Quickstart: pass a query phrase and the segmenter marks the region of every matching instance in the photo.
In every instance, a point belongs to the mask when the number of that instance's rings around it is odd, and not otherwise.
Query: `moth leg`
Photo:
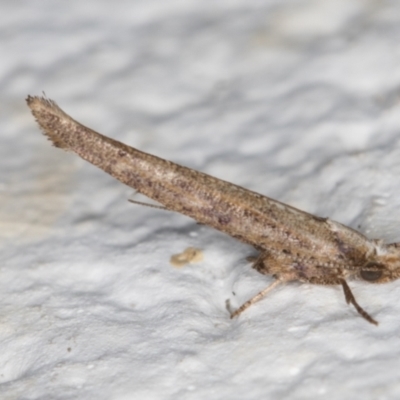
[[[237,316],[252,305],[266,296],[266,294],[281,284],[285,282],[285,280],[279,279],[277,279],[271,284],[252,298],[246,302],[235,311],[231,314],[231,319]]]
[[[130,199],[128,199],[128,201],[134,204],[135,204],[152,208],[160,209],[165,210],[170,210],[167,207],[159,205],[151,204],[134,200]]]
[[[128,199],[129,202],[135,204],[147,207],[152,208],[169,211],[174,212],[176,211],[172,209],[171,209],[166,206],[153,204],[148,203],[134,200],[132,199]],[[198,222],[196,223],[199,225],[205,225],[205,224]]]
[[[359,314],[365,319],[369,322],[373,324],[378,325],[378,322],[371,317],[356,301],[347,283],[344,279],[341,279],[341,284],[343,288],[344,293],[347,304],[353,304]]]

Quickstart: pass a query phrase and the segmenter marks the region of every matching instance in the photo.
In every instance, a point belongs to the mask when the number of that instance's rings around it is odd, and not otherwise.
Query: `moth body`
[[[358,279],[373,283],[387,282],[400,277],[400,246],[396,244],[385,245],[381,242],[369,239],[359,232],[337,222],[312,215],[280,202],[228,182],[143,152],[100,134],[75,121],[58,107],[55,102],[44,98],[28,96],[27,102],[42,130],[55,146],[73,152],[139,192],[157,201],[167,209],[181,213],[255,247],[261,253],[253,267],[261,273],[274,275],[276,282],[247,302],[231,315],[236,316],[280,283],[295,280],[317,284],[342,285],[347,303],[353,304],[359,313],[371,323],[378,324],[357,303],[347,284],[347,279]]]

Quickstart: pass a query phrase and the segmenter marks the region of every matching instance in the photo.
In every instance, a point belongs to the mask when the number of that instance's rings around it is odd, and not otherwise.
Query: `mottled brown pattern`
[[[346,282],[349,277],[375,283],[391,281],[400,277],[400,249],[398,244],[385,245],[379,241],[370,240],[360,233],[337,222],[309,214],[259,194],[227,182],[140,151],[98,133],[82,125],[67,115],[50,99],[28,96],[27,102],[42,130],[56,146],[73,152],[139,192],[161,203],[166,209],[182,213],[203,224],[208,225],[255,247],[261,253],[253,267],[262,274],[271,274],[276,278],[276,282],[240,307],[232,316],[236,316],[280,283],[295,280],[312,283],[342,285],[347,302],[352,304],[363,317],[372,323],[377,324],[356,302]]]

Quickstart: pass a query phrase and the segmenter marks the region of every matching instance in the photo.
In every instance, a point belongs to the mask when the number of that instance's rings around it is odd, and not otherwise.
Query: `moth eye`
[[[360,274],[362,278],[363,279],[367,281],[375,281],[381,278],[383,273],[382,272],[382,271],[361,270]]]
[[[382,277],[383,273],[382,268],[384,267],[378,263],[370,262],[361,270],[360,275],[362,279],[372,282],[378,280]]]

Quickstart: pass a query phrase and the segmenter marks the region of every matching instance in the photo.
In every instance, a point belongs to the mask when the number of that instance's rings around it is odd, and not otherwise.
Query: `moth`
[[[371,240],[359,232],[338,222],[313,215],[239,186],[138,150],[91,130],[73,119],[58,107],[55,102],[44,97],[27,96],[27,103],[42,130],[55,146],[73,152],[135,190],[160,203],[165,209],[184,214],[202,224],[210,226],[254,247],[260,254],[252,265],[259,273],[273,275],[274,282],[231,314],[233,319],[277,286],[290,281],[297,281],[325,285],[342,285],[346,302],[353,305],[360,315],[372,324],[378,324],[357,302],[346,281],[353,279],[371,283],[385,283],[400,277],[400,243],[385,244],[380,240]]]

